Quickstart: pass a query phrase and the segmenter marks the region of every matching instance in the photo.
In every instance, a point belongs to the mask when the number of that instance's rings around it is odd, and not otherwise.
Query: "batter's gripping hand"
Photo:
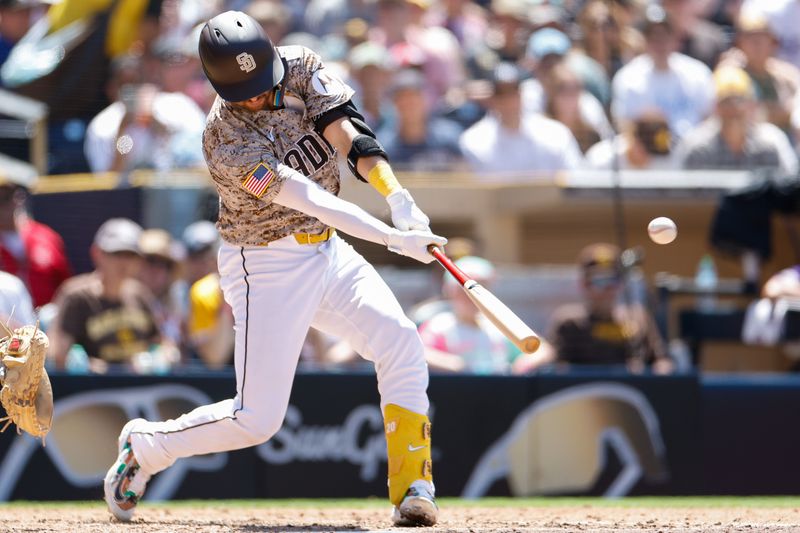
[[[0,432],[5,430],[11,423],[16,423],[18,431],[23,430],[35,437],[45,437],[51,427],[53,412],[53,398],[49,379],[44,367],[45,358],[49,342],[47,336],[37,326],[23,326],[11,331],[6,328],[8,335],[0,340],[0,382],[3,386],[0,390],[0,402],[8,415],[4,418],[0,418],[0,422],[7,421]]]
[[[432,244],[441,247],[447,243],[447,239],[429,232],[431,230],[423,231],[418,230],[404,231],[393,230],[386,239],[386,244],[389,250],[398,254],[410,257],[419,261],[427,264],[433,261],[434,257],[428,252],[428,246]]]
[[[402,231],[414,230],[429,231],[430,219],[418,207],[407,189],[400,189],[386,196],[386,200],[390,207],[393,225],[398,229]]]

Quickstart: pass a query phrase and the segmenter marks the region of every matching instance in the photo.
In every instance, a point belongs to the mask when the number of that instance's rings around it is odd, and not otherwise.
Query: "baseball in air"
[[[658,244],[668,244],[675,240],[677,236],[677,227],[674,221],[666,217],[657,217],[648,223],[648,233],[652,241]]]

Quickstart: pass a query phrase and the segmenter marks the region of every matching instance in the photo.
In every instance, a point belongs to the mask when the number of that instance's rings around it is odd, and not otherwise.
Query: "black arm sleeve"
[[[316,132],[321,136],[326,128],[332,123],[341,118],[346,118],[350,116],[345,109],[348,106],[352,106],[353,110],[355,107],[350,100],[348,102],[339,106],[333,108],[319,115],[314,121]]]

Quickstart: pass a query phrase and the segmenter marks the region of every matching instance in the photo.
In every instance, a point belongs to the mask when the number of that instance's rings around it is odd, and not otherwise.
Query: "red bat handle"
[[[443,267],[453,275],[462,286],[471,280],[467,275],[454,264],[452,260],[445,255],[436,245],[429,245],[428,250]]]

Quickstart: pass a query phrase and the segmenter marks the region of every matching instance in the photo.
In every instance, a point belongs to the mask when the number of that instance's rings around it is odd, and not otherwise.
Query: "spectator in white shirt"
[[[0,320],[3,324],[7,324],[12,330],[21,326],[34,324],[36,321],[31,297],[24,283],[14,275],[0,270]]]
[[[121,70],[114,74],[128,76],[124,85],[120,84],[115,101],[92,119],[87,130],[84,151],[92,172],[121,171],[137,168],[155,168],[161,170],[199,166],[204,164],[201,139],[205,121],[205,115],[195,102],[185,94],[178,92],[163,92],[160,87],[130,79],[128,71]],[[167,68],[168,64],[166,55],[162,67]]]
[[[459,139],[459,144],[466,160],[478,175],[504,181],[530,181],[535,178],[550,180],[557,171],[578,168],[582,158],[578,144],[570,130],[562,124],[538,114],[526,114],[523,118],[520,88],[522,73],[516,65],[504,62],[499,64],[495,70],[492,83],[492,96],[488,103],[489,111],[487,115],[464,132]]]
[[[709,68],[699,61],[677,52],[678,40],[671,23],[659,6],[653,4],[647,8],[647,17],[643,31],[646,39],[646,51],[618,71],[612,82],[612,114],[620,127],[646,109],[655,108],[660,110],[668,120],[673,134],[679,138],[694,126],[706,118],[711,111],[713,103],[713,85]]]

